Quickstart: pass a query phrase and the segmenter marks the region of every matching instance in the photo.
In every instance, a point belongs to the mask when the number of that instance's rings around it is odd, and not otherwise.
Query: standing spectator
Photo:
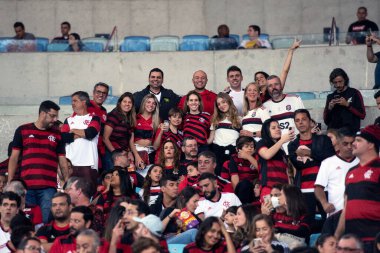
[[[10,52],[32,52],[36,50],[35,36],[33,34],[25,32],[25,27],[23,23],[21,22],[15,22],[14,25],[14,30],[16,35],[13,37],[14,41],[9,45],[8,44],[7,51]]]
[[[288,146],[289,150],[289,158],[296,170],[295,184],[301,189],[309,210],[310,215],[314,217],[317,206],[323,214],[324,218],[326,218],[322,207],[316,199],[314,193],[314,186],[321,163],[325,159],[334,155],[335,151],[329,138],[325,135],[312,134],[312,129],[310,112],[306,109],[297,109],[294,114],[294,119],[299,135],[297,135],[296,139],[290,142]]]
[[[71,26],[69,22],[65,21],[61,23],[61,36],[57,37],[55,37],[51,43],[68,43],[69,37]]]
[[[42,247],[45,252],[49,252],[54,241],[58,236],[66,235],[70,233],[70,221],[71,201],[70,197],[67,193],[57,192],[53,197],[51,201],[52,203],[51,214],[52,212],[53,219],[50,223],[43,226],[37,231],[36,235],[41,241]]]
[[[214,104],[217,95],[213,92],[205,88],[208,81],[207,76],[207,75],[204,71],[200,70],[194,72],[192,80],[194,87],[194,91],[198,92],[201,97],[202,102],[204,107],[203,111],[208,112],[211,116],[214,112]],[[178,108],[183,109],[184,105],[187,100],[187,95],[182,97],[178,105]]]
[[[97,184],[98,166],[98,152],[97,147],[99,134],[101,127],[100,118],[93,113],[89,113],[87,109],[90,100],[87,92],[81,91],[77,91],[71,95],[72,101],[73,115],[66,119],[61,129],[63,139],[66,144],[66,156],[72,163],[73,176],[85,177],[92,181],[94,188]]]
[[[163,87],[162,84],[164,80],[164,74],[162,70],[158,68],[155,68],[150,71],[149,76],[149,85],[141,91],[134,93],[135,107],[137,112],[140,110],[140,106],[144,96],[148,94],[153,94],[159,102],[159,106],[160,116],[161,120],[168,120],[168,113],[171,108],[176,107],[179,101],[180,97],[171,90]]]
[[[68,170],[67,161],[65,157],[65,148],[59,130],[52,127],[58,118],[58,112],[61,108],[52,101],[45,101],[40,104],[38,118],[36,122],[23,125],[17,128],[14,136],[12,153],[9,161],[8,170],[8,182],[11,182],[14,177],[18,164],[19,159],[21,156],[21,177],[27,185],[26,203],[31,204],[35,204],[41,206],[43,217],[43,222],[47,224],[51,205],[51,197],[56,193],[57,179],[57,173],[58,161],[65,181],[68,177]]]
[[[365,44],[365,37],[367,33],[372,31],[374,32],[379,30],[377,24],[367,19],[367,8],[363,6],[360,6],[357,11],[357,15],[358,21],[357,21],[353,23],[349,26],[346,39],[346,43],[349,44],[351,43],[355,45],[360,44]]]
[[[244,93],[244,89],[243,89],[241,84],[243,80],[243,77],[242,72],[240,68],[236,66],[230,66],[227,70],[227,81],[230,85],[227,89],[226,93],[231,97],[238,111],[238,115],[243,115],[243,109]]]
[[[332,86],[333,84],[335,91],[327,96],[326,103],[324,110],[324,120],[328,128],[333,128],[338,129],[343,127],[347,127],[353,132],[357,132],[360,128],[360,120],[364,120],[366,113],[361,93],[356,89],[349,87],[349,78],[347,74],[344,70],[340,68],[335,68],[330,74],[329,80]]]
[[[380,65],[379,61],[380,57],[380,52],[374,53],[372,45],[375,41],[378,44],[380,44],[380,39],[375,36],[376,35],[371,34],[371,35],[366,37],[367,52],[366,53],[368,62],[372,63],[376,63],[376,65],[374,74],[375,82],[373,89],[379,89],[380,87]]]
[[[377,107],[380,111],[380,89],[379,92],[378,90],[374,96],[375,100],[376,100]],[[379,125],[380,127],[380,116],[378,117],[377,117],[374,123],[375,125]]]
[[[251,49],[260,48],[271,48],[271,45],[267,39],[264,39],[260,38],[261,33],[261,29],[259,26],[255,25],[250,25],[247,32],[249,37],[249,40],[243,40],[241,43],[239,48]]]
[[[20,206],[21,202],[20,197],[16,193],[12,192],[4,192],[0,197],[0,217],[1,215],[0,222],[1,226],[0,227],[0,242],[1,252],[6,253],[10,253],[15,250],[10,243],[11,233],[10,225],[12,220],[16,215]]]
[[[380,192],[380,160],[379,156],[380,134],[380,126],[370,125],[360,131],[357,135],[353,144],[353,155],[357,156],[359,160],[359,164],[348,171],[346,175],[345,206],[341,215],[336,233],[337,236],[341,235],[343,231],[356,234],[363,241],[365,253],[372,252],[375,237],[379,230],[380,224],[380,202],[378,193]]]

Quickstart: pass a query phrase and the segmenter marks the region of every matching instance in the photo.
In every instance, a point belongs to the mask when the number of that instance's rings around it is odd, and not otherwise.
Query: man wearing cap
[[[369,125],[357,133],[353,146],[353,154],[359,158],[359,164],[348,171],[346,178],[345,207],[342,213],[335,235],[339,237],[343,233],[355,233],[363,242],[365,252],[372,252],[375,237],[379,230],[380,226],[380,200],[379,196],[380,190],[380,160],[379,156],[380,134],[380,126],[374,125]]]

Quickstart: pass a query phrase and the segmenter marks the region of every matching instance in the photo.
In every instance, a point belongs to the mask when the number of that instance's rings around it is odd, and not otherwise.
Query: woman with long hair
[[[158,160],[159,160],[159,164],[163,167],[163,175],[170,174],[178,175],[179,169],[180,154],[179,150],[177,146],[174,142],[170,140],[165,140],[160,150],[160,152]]]
[[[233,236],[233,240],[235,245],[239,248],[241,248],[249,244],[249,243],[254,237],[253,219],[256,214],[258,214],[258,210],[253,206],[249,204],[246,204],[239,207],[238,208],[234,219],[234,223],[236,230],[236,231]]]
[[[171,207],[164,209],[162,213],[161,218],[163,224],[164,234],[167,239],[167,242],[171,244],[177,244],[175,243],[186,244],[192,242],[194,242],[196,234],[198,230],[199,225],[202,221],[195,213],[200,198],[199,191],[191,187],[185,187],[180,193],[177,198],[175,208]]]
[[[108,242],[110,242],[112,237],[112,231],[115,226],[123,217],[126,211],[126,209],[124,206],[115,204],[114,208],[113,206],[106,221],[105,227],[104,230],[104,239]]]
[[[140,108],[138,113],[136,117],[136,125],[134,133],[131,138],[134,144],[132,148],[133,153],[135,157],[135,163],[138,168],[143,169],[149,164],[154,163],[154,156],[153,139],[154,135],[158,128],[160,123],[158,101],[154,94],[147,94],[142,100]]]
[[[131,138],[133,133],[133,129],[136,125],[136,115],[133,96],[131,92],[124,92],[120,97],[117,102],[116,106],[107,116],[107,120],[105,124],[103,136],[103,141],[106,147],[106,166],[105,170],[108,170],[112,168],[111,153],[116,149],[120,149],[124,150],[128,152],[131,150],[131,145],[135,145],[131,142]]]
[[[334,236],[335,235],[327,234],[321,234],[318,238],[315,246],[317,249],[319,253],[336,253],[337,240],[336,239]],[[375,250],[374,252],[376,252]]]
[[[155,164],[150,166],[146,175],[142,189],[139,192],[140,197],[150,206],[150,205],[154,204],[160,193],[161,192],[160,181],[162,177],[163,172],[163,168],[159,164]]]
[[[253,222],[253,230],[254,232],[253,239],[249,245],[249,246],[242,249],[242,253],[272,253],[270,252],[286,253],[290,252],[290,251],[286,244],[276,240],[274,234],[274,226],[271,217],[267,215],[263,214],[259,214],[254,217]]]
[[[114,205],[117,200],[122,197],[128,197],[132,199],[136,199],[139,198],[134,189],[130,178],[127,171],[120,169],[115,169],[112,173],[112,175],[110,183],[110,187],[109,191],[105,193],[100,196],[97,202],[97,208],[101,209],[107,218],[111,209]]]
[[[242,129],[239,135],[252,137],[257,138],[261,137],[261,130],[263,122],[270,118],[269,112],[267,108],[262,105],[262,101],[260,97],[260,89],[258,83],[249,83],[246,87],[244,91],[243,113],[244,117],[242,119]]]
[[[289,183],[288,170],[288,165],[285,152],[282,148],[283,144],[295,138],[294,130],[281,134],[281,130],[277,121],[273,119],[267,119],[263,124],[261,131],[261,137],[262,139],[258,142],[256,151],[259,155],[259,178],[262,184],[261,197],[269,194],[272,186],[277,183],[285,184]]]
[[[207,141],[209,136],[210,130],[210,114],[206,112],[203,112],[203,103],[201,97],[197,92],[193,90],[188,93],[186,98],[186,102],[183,109],[185,114],[184,119],[183,129],[184,137],[189,137],[189,136],[193,137],[197,140],[198,148],[199,153],[203,151],[208,150],[208,145]]]
[[[233,102],[230,96],[227,93],[221,92],[218,94],[214,104],[214,113],[212,117],[211,124],[211,131],[208,140],[208,144],[212,144],[212,149],[215,154],[218,158],[217,163],[217,167],[220,168],[226,160],[227,161],[232,154],[236,153],[236,141],[239,136],[239,132],[241,127],[240,119],[238,115],[238,111]]]
[[[196,236],[195,241],[185,246],[183,253],[207,253],[211,252],[216,253],[236,253],[235,247],[229,234],[226,230],[223,223],[219,218],[215,217],[207,217],[201,224],[198,231]],[[224,241],[222,238],[223,235]]]

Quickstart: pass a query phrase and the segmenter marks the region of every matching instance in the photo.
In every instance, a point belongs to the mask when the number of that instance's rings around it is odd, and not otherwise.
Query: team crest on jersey
[[[340,170],[342,168],[339,166],[335,168],[337,169],[335,170]]]
[[[286,108],[287,111],[290,111],[291,109],[291,105],[287,105]]]
[[[348,178],[350,179],[354,178],[354,174],[353,176],[352,172]]]
[[[256,111],[252,113],[251,116],[251,117],[255,117],[256,115]]]
[[[55,142],[56,138],[55,136],[51,135],[50,135],[47,137],[49,141],[54,142]]]
[[[223,206],[227,208],[230,207],[230,202],[228,201],[224,201],[223,204]]]
[[[200,118],[199,120],[202,124],[203,122],[204,124],[205,120],[204,118]]]
[[[90,120],[84,120],[84,122],[82,122],[86,125],[89,125],[90,124]]]
[[[373,174],[373,170],[370,169],[368,170],[364,173],[364,178],[366,179],[370,179],[372,174]]]

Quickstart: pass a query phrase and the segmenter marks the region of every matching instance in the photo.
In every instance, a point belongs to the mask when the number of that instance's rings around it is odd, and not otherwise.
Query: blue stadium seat
[[[180,46],[180,50],[183,51],[201,51],[208,50],[209,48],[209,37],[205,35],[187,35],[182,38],[182,42]]]
[[[319,233],[315,233],[317,234],[311,234],[309,243],[309,247],[314,247],[317,240],[321,234]]]
[[[129,36],[125,37],[123,42],[120,47],[120,51],[123,52],[133,52],[150,51],[150,38],[145,36]]]
[[[210,44],[209,49],[212,50],[222,50],[237,49],[238,45],[237,41],[233,38],[211,38],[210,40]]]
[[[184,248],[187,245],[185,244],[168,244],[168,248],[170,253],[182,253]]]
[[[179,43],[180,39],[178,36],[173,36],[167,35],[169,36],[158,36],[151,39],[150,44],[151,51],[178,51],[179,47]]]
[[[268,40],[269,42],[269,34],[263,33],[261,33],[259,37],[260,39],[264,40]]]
[[[104,47],[102,43],[100,42],[92,42],[84,41],[84,42],[82,41],[85,47],[85,50],[83,51],[92,52],[103,52]]]
[[[242,36],[242,40],[250,40],[249,36],[247,35],[249,34],[245,34]]]
[[[234,38],[239,46],[240,44],[240,35],[236,34],[230,34],[229,36],[230,38]]]
[[[50,52],[62,52],[66,51],[69,45],[65,43],[52,43],[47,46],[47,51]]]
[[[288,48],[293,44],[294,40],[294,38],[292,37],[285,37],[283,38],[276,38],[271,40],[271,42],[273,49],[277,49]]]
[[[311,100],[316,99],[316,94],[313,92],[288,92],[288,94],[294,94],[300,96],[302,100]]]
[[[48,43],[49,45],[49,40],[48,38],[38,37],[36,39],[36,51],[39,52],[45,52],[47,51]]]
[[[111,105],[116,105],[119,98],[118,96],[108,95],[106,100],[105,100],[104,104]]]
[[[7,47],[9,43],[13,40],[11,37],[1,37],[0,40],[0,52],[7,52]]]
[[[103,50],[104,52],[105,50],[105,46],[106,48],[107,42],[108,40],[106,38],[102,37],[91,37],[87,38],[84,38],[80,41],[85,44],[90,43],[98,43],[102,44]]]
[[[71,105],[71,96],[62,96],[60,97],[59,98],[59,105]]]

